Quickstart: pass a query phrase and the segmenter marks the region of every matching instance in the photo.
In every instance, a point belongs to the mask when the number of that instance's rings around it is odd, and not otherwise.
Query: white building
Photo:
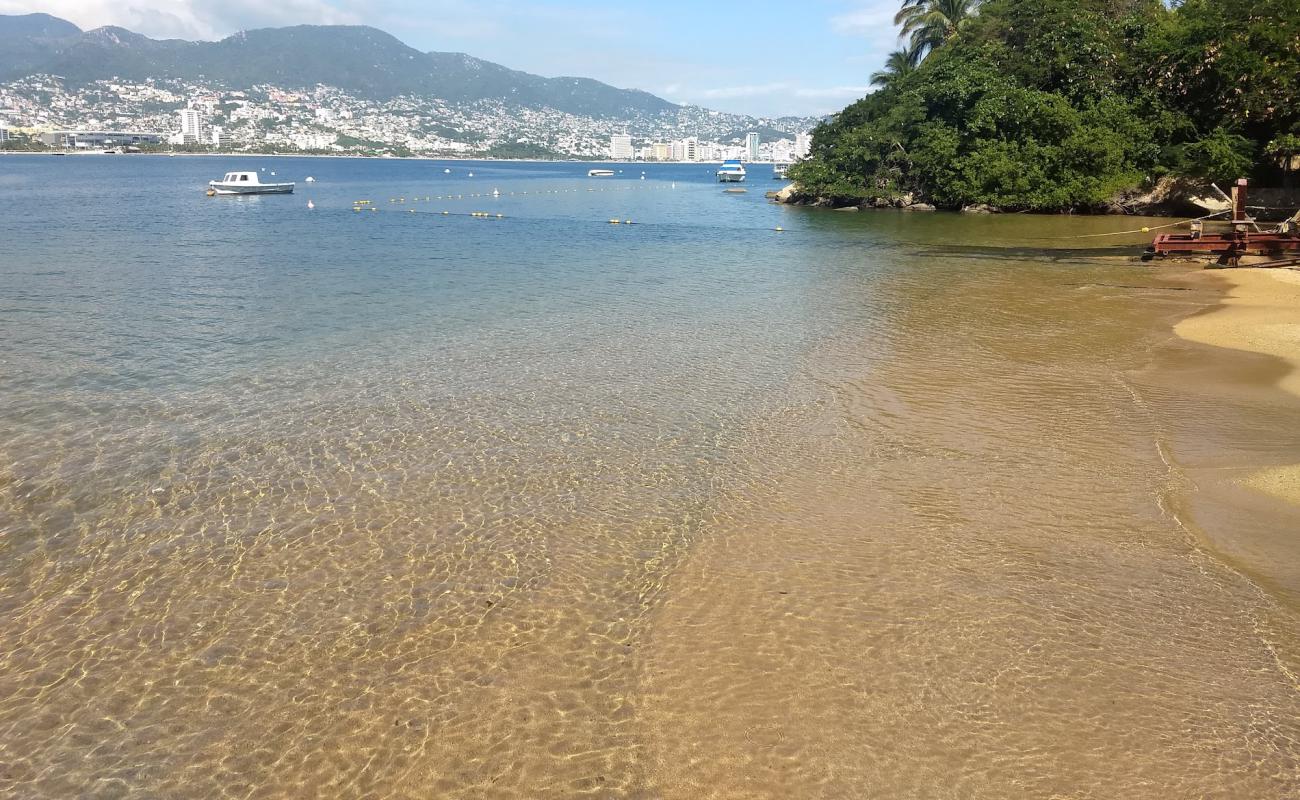
[[[696,161],[698,157],[699,145],[698,140],[693,138],[672,141],[668,149],[668,160],[679,162],[691,162]]]
[[[746,161],[755,162],[759,160],[760,137],[757,132],[750,132],[746,134],[745,147]]]
[[[812,138],[811,133],[804,132],[796,134],[794,152],[795,158],[806,158],[811,154]]]
[[[179,111],[181,129],[180,133],[182,144],[198,143],[203,141],[202,128],[203,119],[199,109],[187,108]]]
[[[632,144],[632,136],[624,134],[622,135],[614,135],[610,137],[610,145],[609,150],[611,159],[627,161],[633,159],[634,155]]]
[[[10,134],[6,123],[2,120],[0,120],[0,142],[4,142],[10,140]]]
[[[219,126],[211,126],[209,142],[212,146],[220,148],[229,146],[230,142],[230,138],[229,134],[225,132],[223,128]]]

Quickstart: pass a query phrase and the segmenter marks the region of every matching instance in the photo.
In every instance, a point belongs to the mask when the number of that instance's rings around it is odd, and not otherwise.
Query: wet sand
[[[1288,372],[1276,382],[1280,388],[1300,398],[1300,273],[1281,269],[1238,269],[1225,271],[1223,277],[1231,286],[1229,294],[1213,312],[1194,316],[1179,323],[1175,329],[1178,335],[1191,341],[1271,356],[1285,363]],[[1244,485],[1300,506],[1300,464],[1268,467],[1243,480]]]

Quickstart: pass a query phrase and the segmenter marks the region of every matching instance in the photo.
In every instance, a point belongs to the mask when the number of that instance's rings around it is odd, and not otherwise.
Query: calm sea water
[[[723,797],[1283,796],[1299,791],[1294,576],[1217,555],[1193,505],[1188,467],[1285,460],[1275,426],[1300,422],[1286,399],[1263,393],[1217,405],[1193,430],[1178,423],[1195,404],[1169,370],[1193,351],[1171,340],[1167,323],[1210,302],[1210,288],[1126,258],[1142,237],[1074,238],[1140,226],[1132,220],[823,212],[768,204],[769,171],[755,167],[745,194],[724,194],[708,166],[623,165],[615,178],[587,179],[590,165],[325,159],[79,156],[0,158],[0,793],[18,797],[586,796]],[[245,167],[299,183],[292,197],[206,198],[205,181]],[[1278,514],[1261,510],[1237,537],[1278,524]]]

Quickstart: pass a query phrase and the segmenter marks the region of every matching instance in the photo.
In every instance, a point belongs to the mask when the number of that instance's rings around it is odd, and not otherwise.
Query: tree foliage
[[[1290,143],[1300,127],[1300,21],[1291,0],[1189,0],[1171,9],[1158,0],[987,0],[939,39],[923,45],[913,39],[913,52],[929,52],[913,69],[892,57],[874,92],[837,114],[815,131],[813,155],[792,168],[792,177],[809,193],[839,201],[913,194],[947,208],[984,203],[1010,210],[1091,210],[1102,206],[1116,194],[1166,173],[1220,181],[1243,175],[1276,182],[1290,162],[1272,142]],[[938,12],[952,0],[909,0],[898,16],[904,25]],[[915,21],[908,35],[925,28]]]

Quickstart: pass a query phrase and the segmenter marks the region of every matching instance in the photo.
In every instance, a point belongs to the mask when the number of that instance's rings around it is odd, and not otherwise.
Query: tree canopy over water
[[[1187,0],[1170,7],[1157,0],[907,0],[897,16],[907,42],[871,80],[879,88],[815,130],[813,157],[794,166],[791,175],[809,194],[844,200],[914,194],[946,208],[985,203],[1010,210],[1097,209],[1117,194],[1165,175],[1224,181],[1244,174],[1274,185],[1290,178],[1285,169],[1300,137],[1300,9],[1293,0]]]

